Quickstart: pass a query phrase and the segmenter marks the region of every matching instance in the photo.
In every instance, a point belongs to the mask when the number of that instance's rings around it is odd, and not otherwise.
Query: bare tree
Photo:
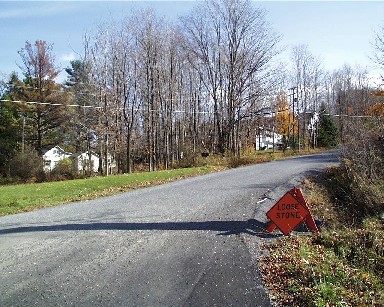
[[[156,16],[153,11],[143,11],[129,17],[122,22],[101,25],[89,44],[87,56],[92,64],[92,82],[97,90],[98,105],[101,109],[97,129],[100,152],[106,166],[108,155],[116,158],[119,172],[130,172],[135,161],[147,165],[148,169],[167,168],[179,161],[192,161],[197,152],[210,150],[222,153],[229,151],[240,154],[241,143],[247,144],[252,129],[247,125],[242,126],[242,121],[259,111],[263,96],[271,87],[273,74],[271,68],[272,58],[277,52],[278,37],[270,31],[262,11],[254,9],[251,2],[213,1],[198,15],[186,19],[181,30]]]
[[[359,67],[352,68],[350,65],[344,65],[341,69],[334,71],[327,79],[327,104],[330,111],[337,116],[338,127],[341,140],[344,141],[345,131],[345,125],[348,117],[359,116],[364,115],[370,103],[370,88],[369,81],[366,70]]]
[[[312,54],[307,45],[300,45],[293,47],[292,54],[293,65],[292,74],[292,88],[295,92],[292,107],[293,114],[297,119],[296,123],[300,126],[293,129],[298,132],[294,136],[294,146],[298,145],[299,150],[301,143],[309,145],[310,138],[308,128],[310,117],[315,112],[319,110],[321,94],[323,91],[323,83],[324,73],[321,67],[321,63],[320,59]]]
[[[190,16],[183,21],[188,43],[187,47],[194,59],[193,65],[203,77],[205,90],[209,92],[213,106],[215,119],[215,132],[218,150],[221,154],[228,150],[238,154],[240,146],[239,137],[241,120],[259,108],[259,99],[264,95],[271,77],[270,62],[277,53],[277,44],[280,38],[271,31],[266,21],[264,12],[255,8],[250,1],[219,0],[217,1],[208,1]]]
[[[374,53],[372,59],[384,72],[384,27],[383,25],[376,34],[374,42]],[[381,76],[384,82],[384,73]]]

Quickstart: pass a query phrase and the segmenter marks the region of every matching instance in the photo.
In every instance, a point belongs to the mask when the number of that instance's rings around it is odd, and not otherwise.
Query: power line
[[[98,106],[83,105],[75,104],[50,103],[46,102],[23,101],[13,100],[2,99],[0,102],[5,102],[20,103],[44,105],[55,106],[61,106],[72,107],[87,108],[102,109],[102,107]],[[337,114],[331,114],[327,113],[323,115],[326,115],[336,117],[340,117],[363,118],[370,118],[373,116],[365,115],[359,115]],[[175,114],[180,113],[185,113],[206,114],[211,114],[214,112],[210,111],[191,111],[175,110],[171,112]],[[136,111],[149,112],[162,112],[159,110],[147,110],[139,108],[135,108],[132,110]],[[289,110],[285,109],[283,110],[276,111],[269,113],[263,113],[264,115],[268,114],[279,113]],[[312,113],[310,112],[305,112],[308,113]]]
[[[27,101],[22,101],[12,100],[2,99],[0,102],[24,103],[29,104],[47,105],[52,106],[62,106],[73,107],[88,108],[101,109],[104,107],[96,106],[83,105],[75,104],[68,104],[56,103],[52,103],[44,102],[46,103],[41,102]],[[171,112],[175,114],[180,113],[189,113],[187,112],[198,114],[212,114],[212,112],[206,111],[191,111],[175,110]],[[161,113],[161,110],[148,110],[140,108],[134,108],[133,111],[149,112],[153,113],[157,112]],[[122,107],[117,109],[122,110]]]
[[[343,117],[358,118],[372,118],[372,116],[366,115],[356,115],[340,114],[324,114],[327,115],[335,117]]]
[[[43,102],[25,101],[19,101],[3,99],[4,100],[0,100],[0,102],[8,102],[17,103],[36,104],[40,105],[59,106],[75,107],[86,108],[91,108],[100,109],[103,107],[95,106],[83,105],[75,104],[71,104],[53,103]]]

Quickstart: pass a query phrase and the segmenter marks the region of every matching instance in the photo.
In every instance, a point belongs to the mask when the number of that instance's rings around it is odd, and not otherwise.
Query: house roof
[[[55,146],[49,150],[45,152],[44,156],[48,155],[46,154],[48,153],[56,149],[56,150],[60,152],[60,154],[62,154],[69,155],[69,156],[73,154],[69,152],[67,152],[60,147],[60,146],[57,145]]]

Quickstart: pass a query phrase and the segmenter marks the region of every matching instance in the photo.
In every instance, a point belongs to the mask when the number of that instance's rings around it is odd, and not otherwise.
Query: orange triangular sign
[[[300,189],[298,189],[295,187],[289,191],[268,211],[266,215],[271,221],[268,225],[266,230],[269,232],[273,232],[277,226],[285,235],[287,235],[299,225],[305,223],[314,232],[319,232],[313,217],[310,212],[308,205]]]

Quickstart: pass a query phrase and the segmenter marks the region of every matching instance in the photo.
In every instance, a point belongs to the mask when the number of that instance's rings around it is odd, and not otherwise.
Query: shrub
[[[195,167],[200,165],[199,163],[197,154],[196,154],[192,152],[190,153],[184,153],[182,158],[180,159],[175,163],[173,163],[172,168],[176,169],[179,168],[186,168]]]
[[[359,120],[355,120],[347,125],[346,134],[346,141],[343,147],[343,152],[342,169],[349,184],[347,186],[354,201],[359,203],[362,207],[360,209],[364,215],[376,215],[384,212],[384,205],[382,201],[384,193],[382,188],[384,184],[384,118],[381,117]]]
[[[68,158],[65,159],[62,160],[61,159],[50,173],[49,178],[52,181],[58,181],[75,179],[77,175],[76,171],[73,164],[72,160]]]
[[[23,153],[19,153],[10,161],[9,166],[10,176],[25,182],[30,181],[43,181],[45,178],[43,168],[43,162],[42,158],[38,155],[37,151],[30,147],[26,147]]]

